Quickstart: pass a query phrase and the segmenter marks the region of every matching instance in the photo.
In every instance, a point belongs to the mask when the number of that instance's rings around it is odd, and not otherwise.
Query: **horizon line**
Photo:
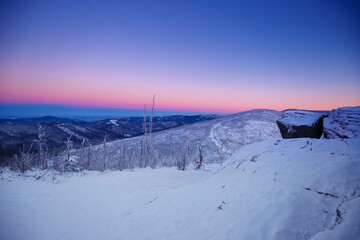
[[[30,117],[49,116],[67,117],[71,116],[73,117],[80,116],[85,117],[114,116],[136,116],[143,115],[144,109],[133,107],[121,107],[78,105],[80,104],[67,104],[23,103],[10,103],[0,102],[0,117],[22,117],[26,116]],[[328,110],[322,109],[310,109],[288,108],[280,110],[268,108],[252,108],[235,110],[231,111],[215,109],[211,111],[202,109],[193,109],[171,108],[161,107],[157,109],[155,103],[155,116],[185,115],[206,114],[214,114],[227,115],[246,111],[260,109],[265,109],[278,111],[295,110],[322,111],[330,111],[338,108],[333,108]],[[37,108],[37,112],[27,112],[29,111],[28,107],[33,108],[34,111]],[[72,112],[73,110],[85,111],[76,113]],[[70,112],[66,113],[67,109]],[[149,112],[150,108],[146,111]]]

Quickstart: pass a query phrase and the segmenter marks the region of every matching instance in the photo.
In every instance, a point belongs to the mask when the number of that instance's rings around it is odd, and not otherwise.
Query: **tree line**
[[[10,167],[15,170],[19,170],[22,172],[35,168],[46,169],[54,169],[63,172],[76,172],[84,170],[95,170],[99,171],[112,170],[119,170],[151,167],[151,168],[176,166],[180,170],[185,170],[191,162],[198,169],[205,169],[204,160],[204,146],[195,147],[191,145],[191,140],[189,134],[186,134],[183,145],[179,146],[173,146],[170,155],[162,156],[161,152],[155,147],[152,141],[152,130],[155,102],[155,94],[152,103],[151,113],[150,117],[146,117],[146,103],[144,106],[144,117],[142,122],[143,130],[143,135],[138,138],[138,147],[134,146],[130,146],[126,140],[120,140],[120,144],[117,148],[109,147],[107,140],[108,135],[105,131],[102,144],[94,146],[84,140],[79,149],[74,149],[72,140],[73,136],[68,136],[65,146],[65,150],[57,154],[48,150],[43,148],[47,136],[41,124],[38,124],[38,132],[36,141],[30,146],[26,148],[24,144],[20,149],[19,153],[14,155],[13,159],[10,163]],[[217,150],[222,163],[223,160],[222,149]],[[37,144],[37,152],[31,151]]]

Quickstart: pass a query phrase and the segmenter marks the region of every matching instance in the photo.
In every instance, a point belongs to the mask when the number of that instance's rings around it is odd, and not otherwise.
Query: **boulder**
[[[280,130],[281,134],[284,139],[291,138],[321,138],[323,131],[323,119],[328,116],[326,112],[317,112],[307,111],[293,110],[291,111],[287,111],[282,115],[282,119],[278,120],[277,124]]]

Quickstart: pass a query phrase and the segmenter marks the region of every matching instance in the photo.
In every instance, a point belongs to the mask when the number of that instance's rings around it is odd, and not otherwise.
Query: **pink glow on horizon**
[[[360,104],[360,97],[355,88],[348,87],[347,91],[339,92],[336,84],[327,86],[327,91],[320,91],[315,88],[306,88],[292,84],[287,88],[283,88],[271,83],[271,78],[266,82],[261,82],[261,85],[253,83],[262,78],[249,77],[249,81],[236,82],[231,85],[219,85],[219,81],[199,81],[195,79],[187,79],[187,81],[181,81],[176,78],[171,79],[166,75],[160,75],[153,77],[140,74],[119,73],[111,75],[105,72],[61,72],[41,71],[30,68],[19,71],[9,68],[2,68],[0,72],[1,79],[0,84],[0,103],[36,104],[53,104],[79,106],[87,107],[141,109],[145,103],[150,107],[153,94],[156,93],[156,110],[231,113],[252,109],[263,108],[278,110],[293,108],[315,110],[329,110],[344,106],[352,106]]]
[[[282,110],[292,108],[298,109],[319,110],[327,110],[350,105],[337,102],[333,102],[328,105],[322,104],[315,104],[310,101],[304,102],[301,104],[289,104],[289,101],[283,105],[279,104],[275,106],[274,102],[268,103],[259,101],[257,102],[252,102],[251,106],[249,106],[228,102],[213,102],[209,101],[204,103],[201,102],[192,104],[190,99],[187,101],[177,101],[173,100],[167,101],[157,95],[156,102],[156,110],[171,111],[207,112],[222,113],[234,113],[252,109],[257,109],[261,108],[277,110]],[[31,98],[35,96],[24,97],[10,96],[6,96],[1,93],[0,101],[1,103],[20,104],[51,104],[82,107],[84,107],[130,109],[143,109],[145,103],[147,104],[147,108],[150,109],[152,103],[147,100],[143,102],[138,101],[130,103],[126,102],[120,102],[110,98],[95,100],[90,97],[87,99],[80,99],[75,97],[72,99],[64,99],[54,96],[50,98],[43,97]],[[164,104],[164,102],[169,102],[169,104]]]

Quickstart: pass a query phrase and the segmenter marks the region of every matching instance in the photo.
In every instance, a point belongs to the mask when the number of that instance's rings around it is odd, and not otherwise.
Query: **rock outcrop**
[[[299,111],[301,110],[292,110],[290,111],[286,111],[280,120],[277,121],[277,124],[280,130],[281,134],[284,139],[289,138],[321,138],[323,131],[323,119],[328,116],[326,112]]]
[[[324,119],[324,129],[323,138],[327,138],[331,139],[338,138],[360,138],[360,107],[344,107],[337,109],[331,111],[328,118]]]

